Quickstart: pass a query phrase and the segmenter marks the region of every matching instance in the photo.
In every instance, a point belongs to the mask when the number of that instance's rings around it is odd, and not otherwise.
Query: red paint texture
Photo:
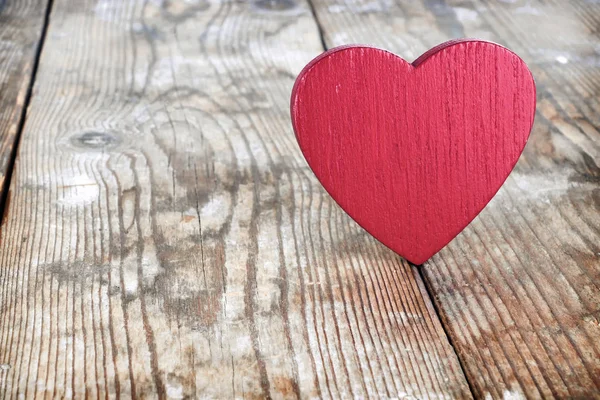
[[[324,187],[346,212],[377,239],[413,263],[421,264],[452,240],[488,203],[504,182],[516,163],[526,143],[534,120],[536,95],[533,77],[525,64],[517,55],[497,44],[476,40],[451,41],[430,50],[412,64],[385,50],[362,46],[345,46],[330,50],[309,63],[297,78],[291,101],[292,121],[300,147],[308,163]]]

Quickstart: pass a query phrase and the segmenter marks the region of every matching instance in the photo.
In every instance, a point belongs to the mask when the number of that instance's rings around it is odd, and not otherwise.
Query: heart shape
[[[345,46],[332,49],[312,60],[298,76],[291,96],[291,118],[298,142],[309,165],[326,190],[351,217],[377,239],[412,263],[421,264],[441,249],[468,225],[494,196],[513,169],[528,139],[534,120],[536,93],[534,80],[527,66],[516,54],[497,44],[479,40],[458,40],[445,43],[430,50],[411,64],[385,50],[364,46]]]

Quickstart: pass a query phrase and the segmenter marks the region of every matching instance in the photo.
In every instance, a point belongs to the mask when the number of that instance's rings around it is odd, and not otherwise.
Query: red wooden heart
[[[421,264],[447,244],[484,208],[501,186],[518,160],[530,133],[535,113],[535,85],[529,69],[517,55],[497,44],[478,40],[459,40],[445,43],[427,52],[411,64],[385,50],[362,46],[345,46],[330,50],[310,62],[298,76],[292,93],[291,104],[292,123],[301,149],[308,163],[324,187],[346,212],[377,239],[413,263]]]

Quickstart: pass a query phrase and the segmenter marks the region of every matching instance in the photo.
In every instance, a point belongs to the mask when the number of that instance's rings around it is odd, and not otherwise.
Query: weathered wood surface
[[[35,62],[37,55],[46,13],[47,0],[0,0],[0,199],[6,188],[6,178],[13,161],[15,142],[22,123],[25,103],[28,95]]]
[[[600,25],[600,2],[543,1],[523,0],[488,2],[442,0],[406,2],[359,0],[338,4],[317,0],[315,6],[326,44],[332,46],[348,43],[366,43],[387,48],[408,59],[414,59],[431,46],[454,37],[475,37],[496,41],[514,50],[528,62],[538,85],[538,112],[534,129],[524,154],[507,183],[488,207],[458,238],[422,267],[422,271],[476,396],[482,398],[515,398],[524,395],[530,397],[585,398],[600,397],[600,143],[600,41],[597,36]]]
[[[301,157],[289,123],[289,95],[293,81],[302,66],[323,49],[308,4],[291,0],[235,2],[113,0],[79,1],[55,0],[27,121],[18,154],[0,246],[0,365],[0,397],[172,397],[238,398],[443,397],[471,397],[466,381],[417,271],[365,234],[326,196]]]

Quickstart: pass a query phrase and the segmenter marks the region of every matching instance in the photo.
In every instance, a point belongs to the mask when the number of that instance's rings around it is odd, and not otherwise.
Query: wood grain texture
[[[0,194],[7,190],[6,179],[7,173],[13,162],[14,147],[23,119],[24,108],[28,94],[44,23],[44,18],[46,14],[47,0],[0,0]]]
[[[415,270],[365,234],[327,197],[304,163],[293,136],[288,114],[289,94],[299,69],[322,50],[316,26],[307,4],[288,1],[219,2],[118,0],[80,1],[55,0],[27,121],[13,177],[0,248],[0,366],[0,397],[87,397],[230,398],[471,397],[462,370]]]
[[[348,214],[377,239],[409,261],[420,265],[436,253],[466,227],[498,191],[519,159],[530,133],[535,112],[535,85],[530,70],[516,54],[497,44],[479,40],[447,41],[428,51],[411,64],[386,50],[364,46],[340,46],[330,50],[309,63],[297,78],[291,97],[291,116],[297,139],[307,162],[327,191]]]
[[[339,4],[315,0],[315,11],[327,44],[333,46],[349,43],[367,43],[389,49],[410,60],[431,46],[455,37],[476,37],[499,42],[521,55],[532,70],[538,89],[538,112],[531,138],[515,170],[499,193],[469,227],[421,269],[476,396],[482,398],[600,398],[600,196],[600,155],[599,50],[600,2],[537,1],[483,2],[451,0],[430,0],[413,2],[355,1]]]

